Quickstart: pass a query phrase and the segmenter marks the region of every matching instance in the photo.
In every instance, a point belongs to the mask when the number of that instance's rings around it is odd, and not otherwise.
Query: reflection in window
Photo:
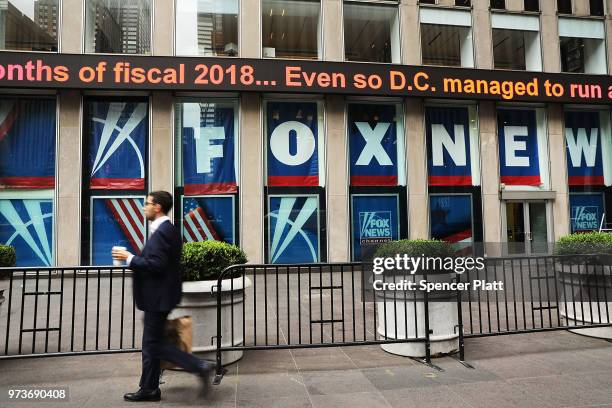
[[[430,24],[421,24],[421,38],[423,58],[423,64],[430,65],[460,66],[467,67],[473,66],[472,43],[471,28],[463,26]]]
[[[85,37],[85,52],[101,53],[150,54],[151,22],[151,0],[86,0]]]
[[[57,51],[58,15],[58,0],[6,0],[0,2],[0,49],[11,50],[38,51]]]
[[[263,57],[271,57],[309,59],[317,59],[321,57],[320,44],[320,1],[294,0],[287,1],[275,0],[262,0],[262,29]]]
[[[562,71],[566,72],[600,74],[605,74],[607,71],[605,45],[605,31],[603,21],[569,18],[558,18],[559,25],[560,47]]]
[[[490,8],[493,9],[502,9],[502,10],[506,8],[505,0],[491,0],[490,3]]]
[[[399,27],[397,7],[354,3],[345,3],[344,8],[345,54],[346,60],[355,61],[387,62],[400,63]]]
[[[524,10],[527,11],[535,12],[539,11],[539,0],[524,0]]]
[[[575,38],[561,37],[560,42],[561,59],[562,67],[562,72],[585,73],[585,68],[584,64],[585,60],[584,55],[585,39],[579,38]]]
[[[590,0],[589,4],[590,10],[590,15],[593,16],[604,16],[604,9],[603,0]]]
[[[542,71],[542,64],[539,28],[540,24],[538,15],[526,15],[503,13],[491,13],[494,68],[499,69],[505,69],[535,71]]]
[[[565,14],[572,14],[572,0],[557,0],[557,9],[558,13]]]
[[[453,243],[467,245],[473,241],[472,194],[452,194],[448,195],[438,194],[430,194],[430,232],[431,238]]]
[[[238,0],[215,1],[211,0],[179,0],[176,4],[176,55],[202,55],[225,56],[236,56],[238,52]]]

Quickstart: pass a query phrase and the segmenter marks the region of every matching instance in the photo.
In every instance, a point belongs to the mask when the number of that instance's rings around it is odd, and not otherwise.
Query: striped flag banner
[[[221,240],[218,234],[202,208],[198,206],[197,208],[191,210],[184,215],[183,226],[183,238],[184,242],[199,242],[207,240]]]
[[[131,244],[133,250],[138,254],[140,254],[145,242],[145,223],[144,216],[142,212],[140,199],[129,198],[106,199],[105,203],[113,214],[115,219],[118,223],[125,236]]]

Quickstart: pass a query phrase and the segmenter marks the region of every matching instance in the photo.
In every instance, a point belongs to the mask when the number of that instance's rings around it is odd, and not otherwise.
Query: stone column
[[[564,117],[562,104],[549,104],[547,111],[548,135],[551,189],[556,192],[556,199],[552,202],[553,210],[553,221],[554,237],[548,237],[556,239],[569,233],[569,196],[567,172],[565,139],[564,132]]]
[[[239,183],[240,195],[240,245],[247,255],[250,263],[261,263],[265,260],[263,250],[264,246],[263,201],[264,181],[263,177],[264,155],[262,135],[261,108],[260,95],[251,93],[243,93],[241,98],[240,161],[240,179]]]
[[[55,220],[56,264],[60,266],[71,266],[80,264],[81,235],[80,231],[81,207],[82,162],[81,125],[81,95],[79,91],[61,91],[58,98],[59,108],[59,136],[57,141],[59,154],[56,155],[56,166],[57,170],[56,187]]]
[[[540,31],[543,62],[543,70],[546,72],[560,72],[561,68],[560,55],[560,50],[558,30],[557,8],[557,2],[553,1],[541,1],[540,4],[541,11],[540,24]]]
[[[472,21],[472,30],[475,52],[475,64],[476,68],[485,69],[493,69],[493,48],[491,30],[491,21],[489,8],[490,0],[473,0]]]
[[[427,157],[425,140],[423,100],[415,98],[408,98],[406,101],[406,131],[405,135],[406,145],[407,180],[408,188],[408,216],[409,238],[429,238],[429,217],[427,187]]]
[[[261,18],[260,1],[244,0],[240,0],[239,25],[239,42],[240,56],[244,58],[260,58],[262,42],[261,37],[262,33],[261,22]]]
[[[171,93],[165,92],[154,92],[150,99],[152,116],[151,121],[150,150],[149,161],[150,191],[163,190],[173,192],[174,181],[173,178],[174,171],[173,164],[174,143],[173,138],[173,97]]]
[[[323,26],[323,59],[327,61],[344,61],[343,32],[343,4],[342,0],[322,0],[322,19],[321,19]]]
[[[62,0],[61,3],[62,11],[62,15],[59,36],[60,34],[60,52],[65,53],[81,53],[82,49],[82,40],[85,36],[84,35],[83,7],[84,3],[83,0]]]
[[[325,135],[327,150],[326,154],[327,168],[327,214],[328,262],[346,262],[350,256],[349,249],[350,245],[349,232],[349,212],[347,154],[347,136],[344,112],[345,101],[343,97],[330,95],[326,99],[326,120],[327,126]]]
[[[480,141],[481,173],[483,217],[484,241],[490,243],[502,242],[502,229],[501,208],[499,196],[499,155],[497,133],[496,109],[494,103],[482,101],[479,105],[479,125]]]
[[[161,56],[170,56],[174,54],[173,38],[174,26],[174,1],[165,0],[167,1],[152,1],[153,9],[152,11],[154,24],[152,26],[152,55]]]
[[[402,2],[399,6],[401,35],[402,39],[402,63],[408,65],[420,65],[421,61],[421,47],[419,42],[420,36],[419,7],[416,0],[407,0]]]

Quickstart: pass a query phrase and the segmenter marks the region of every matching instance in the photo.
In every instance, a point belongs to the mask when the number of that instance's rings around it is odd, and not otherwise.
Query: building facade
[[[599,229],[612,219],[612,133],[610,103],[590,103],[595,87],[576,88],[588,103],[514,102],[509,98],[451,98],[299,92],[219,92],[172,89],[78,89],[3,86],[0,82],[0,242],[16,246],[19,265],[109,265],[111,246],[121,244],[137,252],[148,236],[141,210],[147,191],[165,189],[175,194],[174,222],[181,226],[185,242],[216,238],[242,246],[251,262],[283,263],[360,260],[363,244],[401,238],[435,238],[469,244],[477,242],[507,243],[509,253],[540,253],[549,250],[548,243],[571,232]],[[359,63],[397,64],[421,67],[465,68],[503,79],[508,72],[559,73],[577,81],[607,81],[612,67],[612,0],[398,0],[358,1],[326,0],[38,0],[15,2],[0,0],[0,53],[22,52],[32,59],[56,53],[75,59],[74,55],[196,57],[337,62],[348,73]],[[337,79],[296,74],[295,81],[326,84]]]

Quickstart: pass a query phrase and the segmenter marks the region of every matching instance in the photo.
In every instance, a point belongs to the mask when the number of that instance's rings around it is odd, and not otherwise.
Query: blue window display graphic
[[[148,135],[148,103],[100,102],[90,102],[89,121],[90,134],[89,163],[89,170],[91,179],[90,188],[107,190],[120,189],[136,189],[143,190],[145,186],[145,145]]]
[[[472,176],[470,144],[469,119],[469,113],[468,108],[462,107],[455,108],[447,107],[427,107],[425,112],[428,162],[428,181],[430,186],[469,186],[473,184]]]
[[[214,240],[223,241],[232,244],[236,244],[235,229],[235,208],[233,196],[201,196],[197,197],[183,197],[183,209],[182,232],[184,242],[199,242],[209,240]]]
[[[453,243],[469,243],[473,241],[472,218],[472,204],[471,195],[467,194],[449,195],[432,195],[430,197],[430,212],[431,238]]]
[[[319,185],[318,122],[317,104],[313,102],[268,102],[266,107],[267,141],[267,182],[269,186],[315,186]]]
[[[91,265],[109,265],[113,263],[111,252],[113,246],[125,246],[128,251],[139,255],[146,241],[145,219],[143,211],[144,197],[135,197],[98,197],[92,198],[91,235]]]
[[[49,199],[11,199],[7,200],[0,200],[0,243],[15,247],[18,266],[52,266],[54,261],[53,238],[53,201]]]
[[[535,110],[522,110],[500,109],[498,113],[498,124],[500,167],[500,179],[503,184],[510,185],[538,186],[542,183],[540,173],[538,143],[537,123]]]
[[[398,158],[397,135],[396,107],[393,105],[359,104],[349,104],[348,109],[348,121],[350,156],[350,185],[355,186],[393,186],[398,185]]]
[[[396,194],[382,195],[353,194],[351,198],[352,234],[352,240],[353,260],[357,261],[361,260],[367,247],[373,247],[377,244],[393,240],[399,239],[399,199]]]
[[[203,103],[187,102],[181,104],[182,124],[182,148],[184,192],[189,196],[207,194],[233,193],[237,192],[235,155],[235,146],[234,107],[220,107],[213,103]]]
[[[268,255],[270,263],[305,263],[318,262],[320,257],[320,235],[318,200],[317,196],[271,196],[269,198],[268,227]]]
[[[567,152],[568,184],[573,186],[598,185],[604,185],[604,175],[602,155],[602,143],[599,112],[593,112],[582,111],[578,112],[565,112],[565,132]]]
[[[55,160],[56,112],[55,100],[46,99],[1,99],[0,104],[0,188],[15,189],[54,189]]]
[[[592,193],[580,194],[570,193],[570,211],[571,233],[584,232],[598,230],[604,213],[604,198],[602,193]]]

